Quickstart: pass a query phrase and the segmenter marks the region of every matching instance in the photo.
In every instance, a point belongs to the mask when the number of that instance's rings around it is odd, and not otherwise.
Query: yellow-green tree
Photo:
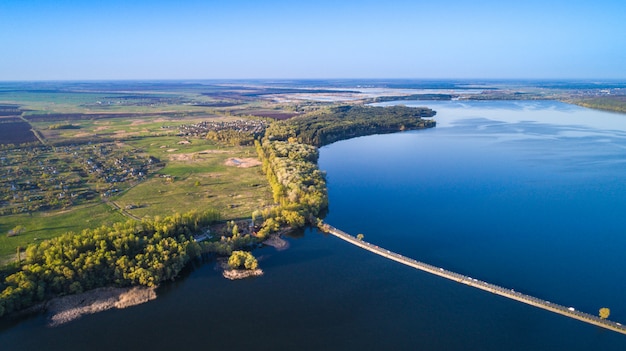
[[[610,313],[610,309],[605,307],[601,308],[600,307],[599,314],[600,318],[603,319],[607,319],[609,317]]]
[[[242,268],[253,270],[258,267],[258,262],[254,256],[250,252],[245,251],[236,250],[238,251],[233,251],[228,261],[228,265],[233,269]]]
[[[361,241],[364,239],[364,234],[358,233],[360,234],[357,234],[356,238]]]

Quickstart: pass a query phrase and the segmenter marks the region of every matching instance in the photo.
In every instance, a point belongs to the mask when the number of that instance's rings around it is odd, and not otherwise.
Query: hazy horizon
[[[626,48],[619,42],[626,30],[626,3],[606,0],[590,3],[579,1],[530,1],[510,3],[490,0],[478,3],[460,0],[436,2],[393,0],[387,1],[356,1],[300,3],[278,0],[258,2],[245,0],[217,1],[182,0],[178,2],[137,0],[132,2],[113,0],[107,2],[62,0],[51,2],[40,0],[5,0],[0,5],[0,44],[7,52],[0,57],[0,81],[99,81],[122,80],[197,80],[416,79],[452,80],[457,79],[494,80],[626,80]]]

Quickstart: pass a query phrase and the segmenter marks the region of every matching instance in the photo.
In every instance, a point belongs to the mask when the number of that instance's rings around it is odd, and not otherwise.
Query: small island
[[[238,250],[233,252],[229,258],[227,263],[224,268],[223,276],[228,279],[234,280],[263,275],[263,271],[258,268],[258,261],[250,252]]]

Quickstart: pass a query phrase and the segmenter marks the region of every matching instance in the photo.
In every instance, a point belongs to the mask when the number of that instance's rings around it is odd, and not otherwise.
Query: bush
[[[11,237],[19,235],[23,233],[25,229],[23,226],[19,225],[15,227],[7,232],[7,237]]]

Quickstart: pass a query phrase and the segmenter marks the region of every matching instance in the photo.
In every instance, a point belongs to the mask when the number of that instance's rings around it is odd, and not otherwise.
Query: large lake
[[[594,314],[602,307],[610,307],[612,320],[626,322],[626,115],[606,113],[555,102],[422,102],[401,102],[436,109],[437,128],[426,130],[358,138],[333,144],[321,149],[320,168],[327,171],[331,211],[325,221],[352,234],[363,233],[368,241],[419,260]],[[626,350],[625,336],[417,271],[366,252],[331,236],[309,231],[288,239],[291,247],[283,252],[267,247],[255,251],[266,274],[261,278],[232,282],[223,279],[212,263],[198,266],[183,279],[159,289],[159,298],[144,305],[92,315],[57,328],[48,328],[44,316],[0,325],[0,345],[8,350],[245,350]]]

